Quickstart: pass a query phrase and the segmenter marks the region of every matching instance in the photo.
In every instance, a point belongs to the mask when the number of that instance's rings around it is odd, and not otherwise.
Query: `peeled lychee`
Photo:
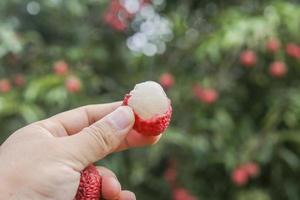
[[[133,128],[138,132],[144,135],[149,136],[155,136],[160,134],[165,131],[169,124],[171,119],[172,112],[171,101],[166,95],[162,87],[157,83],[152,81],[148,81],[136,85],[132,91],[128,94],[125,97],[123,104],[129,106],[133,109],[135,116],[135,123]]]
[[[76,196],[74,200],[99,200],[101,196],[101,177],[97,169],[94,165],[91,165],[89,166],[81,172],[81,176],[78,190]]]

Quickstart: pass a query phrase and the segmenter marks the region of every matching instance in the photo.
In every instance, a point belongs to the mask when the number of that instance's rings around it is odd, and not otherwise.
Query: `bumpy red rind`
[[[141,134],[148,136],[156,136],[164,132],[168,127],[171,120],[172,114],[172,110],[171,103],[170,101],[170,105],[168,109],[165,113],[161,115],[157,115],[149,119],[145,120],[140,117],[134,112],[135,118],[135,123],[133,127],[134,129],[135,130]],[[128,105],[128,101],[131,96],[130,94],[126,94],[123,103],[123,105]]]
[[[76,196],[74,200],[99,200],[101,196],[101,177],[97,169],[94,165],[90,165],[81,172],[81,177],[79,186]]]

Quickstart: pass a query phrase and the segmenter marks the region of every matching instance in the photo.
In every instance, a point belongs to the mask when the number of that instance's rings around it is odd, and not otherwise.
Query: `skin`
[[[143,136],[132,129],[134,122],[134,116],[131,108],[125,106],[121,106],[121,102],[107,104],[91,105],[82,107],[56,115],[47,119],[33,123],[15,132],[4,142],[0,148],[0,199],[16,200],[20,199],[25,200],[73,200],[76,194],[80,178],[80,172],[91,163],[102,159],[109,154],[128,149],[138,147],[154,144],[160,139],[160,136],[154,137]],[[135,194],[129,191],[122,190],[121,185],[114,173],[108,169],[103,167],[97,167],[102,178],[102,186],[101,190],[103,198],[107,200],[136,200]]]

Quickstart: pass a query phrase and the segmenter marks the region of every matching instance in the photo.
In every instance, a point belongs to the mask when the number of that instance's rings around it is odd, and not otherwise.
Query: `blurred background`
[[[70,1],[56,0],[0,0],[0,144],[18,128],[35,121],[78,106],[95,103],[102,103],[120,100],[136,83],[148,80],[155,80],[162,84],[173,103],[174,114],[171,126],[158,145],[148,148],[131,150],[113,155],[98,163],[106,166],[115,171],[125,188],[135,191],[139,200],[157,199],[162,200],[219,200],[223,199],[244,200],[300,200],[300,14],[300,2],[284,0],[183,0],[74,0]]]

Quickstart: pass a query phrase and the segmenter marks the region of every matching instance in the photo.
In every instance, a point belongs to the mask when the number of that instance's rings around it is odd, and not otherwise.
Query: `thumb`
[[[95,162],[101,159],[107,155],[113,152],[121,143],[125,138],[127,134],[131,129],[134,123],[134,116],[133,112],[131,108],[127,106],[121,106],[111,113],[95,123],[79,132],[79,133],[74,135],[62,138],[62,143],[63,147],[67,153],[67,157],[70,158],[73,164],[75,160],[75,167],[79,166],[80,170],[81,170],[91,163]]]

